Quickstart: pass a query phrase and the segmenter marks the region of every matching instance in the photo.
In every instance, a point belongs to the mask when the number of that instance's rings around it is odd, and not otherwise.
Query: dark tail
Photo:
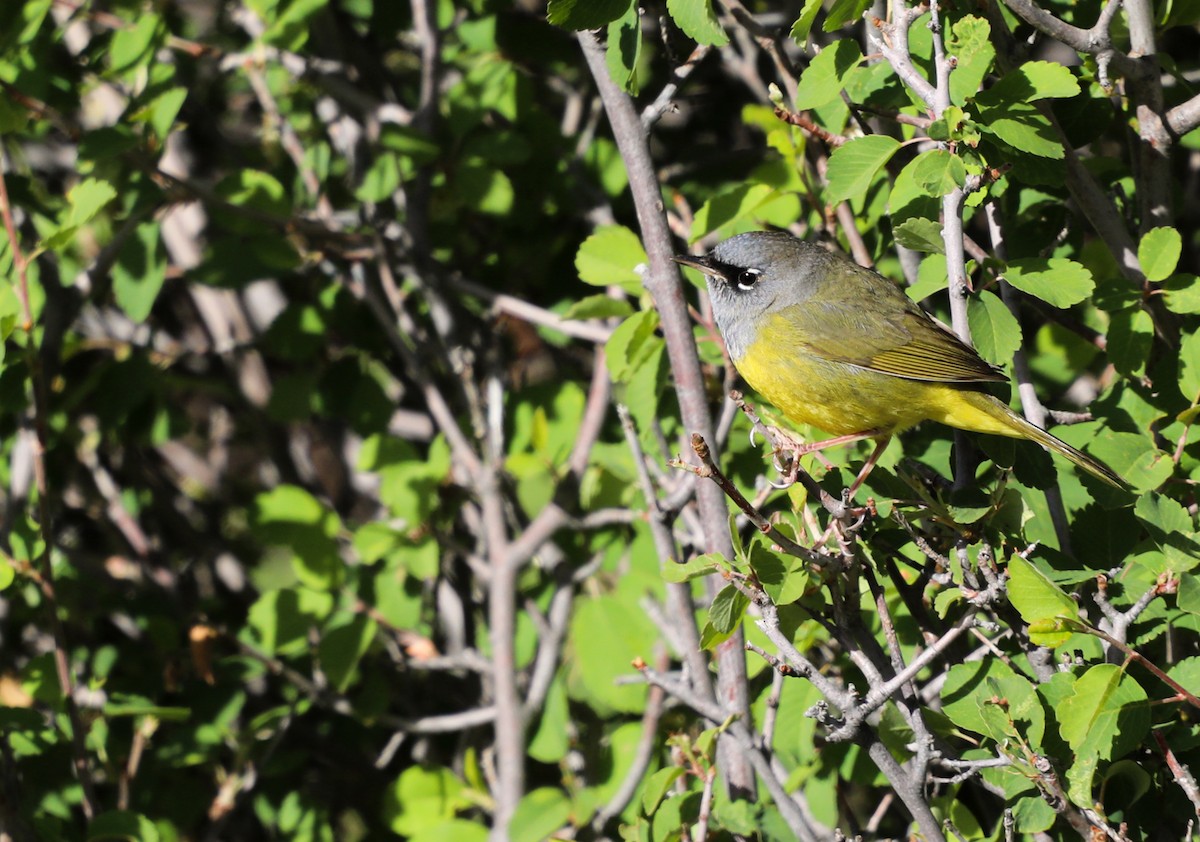
[[[1025,436],[1046,448],[1061,455],[1075,465],[1111,486],[1124,490],[1130,490],[1128,483],[1111,468],[1102,462],[1082,452],[1035,425],[1010,410],[1011,420]]]

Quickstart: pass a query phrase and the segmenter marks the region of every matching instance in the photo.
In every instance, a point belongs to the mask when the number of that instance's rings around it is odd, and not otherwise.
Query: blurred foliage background
[[[1200,814],[1196,621],[1200,279],[1200,4],[1190,1],[946,3],[933,9],[858,0],[550,0],[158,0],[9,0],[1,6],[0,478],[5,536],[0,588],[0,837],[11,839],[671,839],[989,838],[1186,837]],[[848,513],[835,504],[869,451],[855,446],[804,460],[806,482],[776,490],[777,471],[727,393],[736,384],[696,275],[682,280],[662,257],[762,227],[783,228],[843,250],[896,281],[1017,379],[1014,400],[1070,442],[1114,466],[1133,493],[1104,488],[1031,446],[958,437],[928,424],[893,444]],[[700,418],[727,474],[754,506],[708,517],[695,474],[669,466]],[[653,202],[675,239],[654,233],[636,197]],[[613,132],[622,101],[644,132]],[[636,148],[651,153],[654,170],[629,165]],[[690,354],[704,381],[690,382],[679,362]],[[774,525],[765,539],[747,514]]]

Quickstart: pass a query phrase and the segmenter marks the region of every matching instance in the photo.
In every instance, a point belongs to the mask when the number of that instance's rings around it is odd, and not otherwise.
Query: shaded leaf
[[[548,0],[547,17],[551,24],[574,30],[598,29],[621,17],[631,5],[632,0]]]

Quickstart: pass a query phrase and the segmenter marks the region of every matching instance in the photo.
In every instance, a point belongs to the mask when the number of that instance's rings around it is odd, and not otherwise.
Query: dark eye
[[[750,290],[760,278],[762,273],[759,269],[749,268],[739,272],[736,281],[739,288],[743,290]]]

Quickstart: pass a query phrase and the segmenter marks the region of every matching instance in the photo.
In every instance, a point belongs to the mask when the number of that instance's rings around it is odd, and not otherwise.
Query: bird
[[[894,435],[928,420],[967,431],[1035,441],[1112,487],[1128,488],[1113,469],[1026,420],[987,390],[987,384],[1009,382],[1004,372],[981,358],[977,351],[928,315],[893,282],[841,255],[785,232],[747,232],[722,241],[704,256],[678,255],[674,261],[704,273],[714,318],[734,365],[744,380],[795,424],[810,425],[834,437],[797,447],[797,452],[811,452],[832,445],[870,439],[877,445],[849,492],[853,495]]]

